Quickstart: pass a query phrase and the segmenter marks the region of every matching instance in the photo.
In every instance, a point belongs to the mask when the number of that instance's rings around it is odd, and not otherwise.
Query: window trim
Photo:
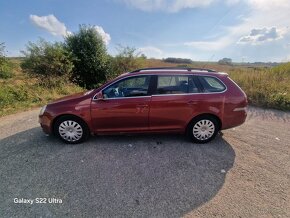
[[[150,98],[154,96],[166,96],[185,95],[204,95],[204,94],[208,95],[225,93],[228,89],[224,82],[216,76],[212,75],[207,75],[191,73],[177,74],[174,73],[174,72],[170,72],[167,74],[163,74],[165,73],[159,74],[147,74],[127,75],[124,77],[117,80],[112,83],[109,84],[100,90],[99,92],[101,92],[108,87],[122,80],[133,77],[144,76],[151,76],[148,91],[150,94],[152,87],[150,87],[151,82],[155,82],[155,87],[157,90],[157,76],[162,75],[175,76],[173,75],[189,76],[193,76],[193,80],[198,79],[197,76],[203,76],[212,77],[216,79],[220,82],[225,86],[225,90],[224,90],[220,92],[210,92],[188,93],[168,94],[153,94],[145,96],[122,97],[118,98],[111,98],[103,99],[107,101],[108,100],[124,99],[141,98]],[[95,98],[98,92],[93,96],[92,100],[97,100],[99,99]],[[198,88],[202,88],[201,84],[197,84]],[[202,91],[204,90],[199,90]]]

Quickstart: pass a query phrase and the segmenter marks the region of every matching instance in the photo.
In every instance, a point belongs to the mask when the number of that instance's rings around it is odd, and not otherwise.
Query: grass
[[[232,66],[220,65],[216,63],[205,63],[198,62],[186,66],[193,67],[211,68],[220,71],[227,72],[230,76],[247,94],[250,104],[267,108],[272,108],[290,111],[290,63],[283,64],[272,68],[259,67],[251,68],[245,65],[241,66],[236,65]],[[36,78],[32,78],[26,74],[22,73],[20,66],[22,59],[19,58],[10,60],[12,67],[12,72],[9,72],[9,77],[0,79],[0,116],[11,114],[20,111],[28,110],[32,108],[41,106],[53,100],[66,95],[83,91],[83,89],[76,85],[65,81],[61,81],[52,86],[43,85],[43,83]],[[170,63],[166,63],[160,60],[149,59],[144,63],[144,67],[177,66],[182,66]]]
[[[42,85],[42,82],[36,78],[32,78],[28,75],[23,73],[22,72],[20,67],[21,59],[12,59],[11,61],[13,65],[12,76],[11,78],[4,79],[0,79],[0,116],[3,116],[21,111],[25,111],[30,109],[44,105],[53,100],[69,94],[76,93],[84,90],[76,85],[64,81],[54,86],[50,87]]]
[[[253,69],[236,69],[229,71],[229,74],[232,79],[235,80],[246,93],[249,99],[250,104],[262,107],[279,109],[282,110],[290,110],[290,62],[270,69],[261,68]]]

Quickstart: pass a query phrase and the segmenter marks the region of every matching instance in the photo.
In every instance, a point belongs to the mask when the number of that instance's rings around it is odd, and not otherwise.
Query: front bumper
[[[48,115],[44,113],[44,114],[39,116],[39,122],[42,129],[44,133],[48,134],[52,134],[52,121],[49,116],[46,116]]]

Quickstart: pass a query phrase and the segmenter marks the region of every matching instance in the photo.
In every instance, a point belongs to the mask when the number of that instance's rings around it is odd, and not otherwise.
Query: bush
[[[230,65],[231,67],[232,63],[232,59],[228,58],[224,58],[220,60],[217,62],[221,65]]]
[[[41,77],[47,79],[48,83],[54,77],[59,77],[66,76],[67,80],[68,80],[73,67],[72,59],[70,54],[64,47],[62,43],[50,43],[42,39],[41,39],[36,43],[29,42],[26,48],[26,51],[21,52],[24,54],[25,58],[21,66],[22,70],[27,73],[35,74]]]
[[[13,75],[11,71],[12,69],[11,65],[5,56],[5,48],[4,43],[0,43],[0,79],[7,79],[12,77]]]
[[[122,73],[131,71],[140,68],[144,67],[145,64],[146,56],[142,55],[139,54],[135,48],[129,47],[128,46],[124,47],[120,45],[117,47],[118,53],[115,57],[111,57],[111,72],[110,76],[113,77]]]
[[[109,58],[107,54],[106,47],[101,37],[94,27],[92,26],[81,25],[79,32],[73,34],[68,36],[65,40],[65,44],[68,51],[72,53],[73,57],[73,62],[74,66],[73,68],[72,75],[73,81],[81,86],[89,89],[94,88],[100,84],[106,81],[109,70]]]
[[[192,64],[193,62],[191,59],[181,58],[167,57],[169,58],[164,59],[164,62],[170,63],[183,64]]]
[[[12,72],[8,71],[0,70],[0,79],[6,79],[14,77],[13,76]]]

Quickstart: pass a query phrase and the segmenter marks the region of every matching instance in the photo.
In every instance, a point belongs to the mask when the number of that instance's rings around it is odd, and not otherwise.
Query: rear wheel
[[[88,138],[89,134],[89,129],[86,124],[83,120],[79,118],[74,116],[67,115],[61,117],[55,122],[54,129],[54,133],[62,140],[67,143],[71,144],[75,144],[80,143],[84,141]]]
[[[187,131],[187,133],[191,140],[197,143],[206,143],[214,139],[219,130],[219,124],[217,120],[212,116],[206,115],[204,116],[200,116],[192,120],[192,121],[189,125]]]

